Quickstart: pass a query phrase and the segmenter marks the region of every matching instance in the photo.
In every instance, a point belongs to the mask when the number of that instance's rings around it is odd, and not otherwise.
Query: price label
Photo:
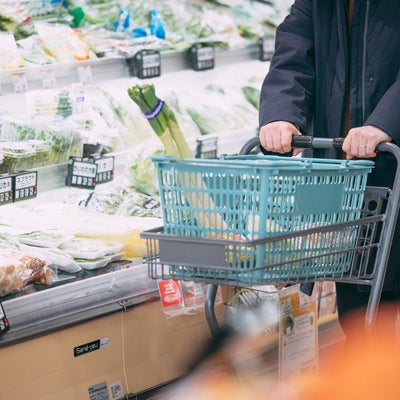
[[[93,189],[95,187],[96,183],[97,165],[92,158],[84,159],[76,157],[71,157],[68,163],[68,171],[66,181],[66,185],[76,187],[89,189]]]
[[[96,181],[99,184],[109,182],[113,180],[114,176],[114,157],[112,156],[109,156],[105,157],[101,157],[100,159],[96,159],[95,162],[97,164],[97,168]]]
[[[1,303],[0,304],[0,334],[1,334],[9,330],[10,328],[9,322],[8,319],[5,314],[4,309]]]
[[[91,68],[89,65],[83,65],[78,67],[78,71],[79,81],[81,84],[89,84],[93,83],[92,69]]]
[[[190,52],[191,56],[192,68],[197,71],[211,69],[213,69],[215,65],[215,51],[213,46],[207,45],[197,44],[192,47]]]
[[[14,201],[24,200],[33,198],[37,196],[37,171],[27,171],[29,172],[24,172],[13,174],[14,197]]]
[[[28,82],[25,73],[13,73],[12,76],[12,80],[15,92],[18,93],[24,93],[28,91]]]
[[[259,44],[260,50],[259,59],[262,61],[267,61],[271,60],[273,54],[275,49],[275,42],[274,38],[268,36],[264,36],[259,40]]]
[[[218,144],[218,138],[216,137],[205,137],[197,140],[196,154],[196,158],[214,159],[217,158]]]
[[[135,58],[136,64],[136,69],[138,78],[143,79],[157,77],[161,75],[161,56],[158,51],[150,50],[142,50],[138,52]]]
[[[0,204],[4,204],[12,202],[14,197],[13,184],[13,179],[11,176],[7,175],[8,176],[0,177]]]
[[[44,69],[40,71],[41,79],[43,88],[46,89],[51,89],[56,87],[56,80],[54,70],[50,69]]]

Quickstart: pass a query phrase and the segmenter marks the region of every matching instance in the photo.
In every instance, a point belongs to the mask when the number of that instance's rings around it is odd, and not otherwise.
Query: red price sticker
[[[182,295],[178,281],[172,280],[163,280],[158,282],[160,296],[163,307],[178,306],[182,305]]]

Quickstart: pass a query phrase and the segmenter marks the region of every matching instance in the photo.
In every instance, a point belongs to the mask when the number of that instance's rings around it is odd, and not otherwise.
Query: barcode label
[[[123,387],[121,381],[119,381],[112,384],[110,384],[110,389],[111,399],[109,400],[118,400],[122,399],[124,395],[123,391]]]

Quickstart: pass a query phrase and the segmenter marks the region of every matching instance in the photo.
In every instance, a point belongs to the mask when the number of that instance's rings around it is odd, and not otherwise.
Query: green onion
[[[160,106],[160,99],[157,98],[154,87],[153,85],[145,84],[143,85],[137,85],[128,89],[128,94],[133,101],[137,104],[143,113],[147,115],[154,112],[155,116],[148,119],[151,126],[157,135],[162,141],[167,151],[168,155],[176,156],[184,158],[192,158],[193,154],[180,128],[174,113],[167,104],[163,103],[159,110],[156,108]]]

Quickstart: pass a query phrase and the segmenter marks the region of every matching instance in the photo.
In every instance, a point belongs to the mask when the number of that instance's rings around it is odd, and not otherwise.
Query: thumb
[[[300,148],[294,148],[292,152],[293,156],[296,156],[302,153],[304,149]]]

